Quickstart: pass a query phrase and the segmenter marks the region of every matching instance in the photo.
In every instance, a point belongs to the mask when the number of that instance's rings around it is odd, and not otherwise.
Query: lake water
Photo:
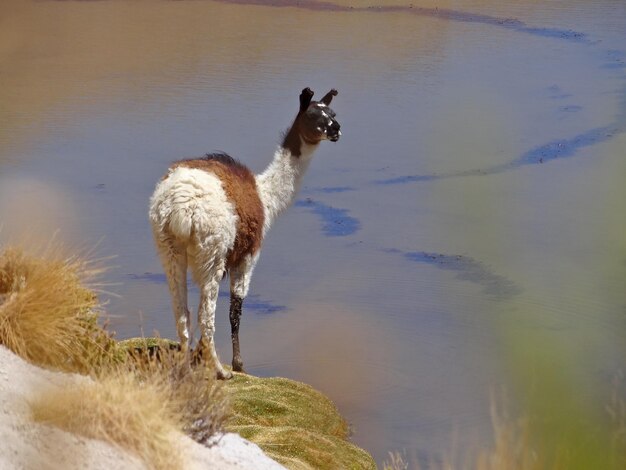
[[[172,160],[224,149],[259,172],[269,162],[280,136],[295,114],[300,90],[308,85],[320,95],[333,86],[340,91],[332,105],[342,125],[342,140],[320,146],[297,203],[276,224],[266,240],[242,319],[242,351],[248,372],[262,376],[279,375],[305,381],[329,395],[354,427],[353,440],[383,462],[389,450],[403,450],[410,462],[438,461],[452,449],[472,448],[490,441],[489,393],[504,386],[514,399],[519,387],[518,365],[548,364],[568,371],[575,400],[597,395],[623,363],[626,304],[626,5],[623,0],[522,0],[330,2],[300,1],[2,1],[0,18],[0,241],[42,242],[52,236],[103,257],[116,255],[105,278],[111,326],[120,338],[154,333],[176,338],[168,294],[147,221],[147,203],[155,183]],[[227,297],[221,297],[217,314],[217,346],[223,362],[231,362]]]

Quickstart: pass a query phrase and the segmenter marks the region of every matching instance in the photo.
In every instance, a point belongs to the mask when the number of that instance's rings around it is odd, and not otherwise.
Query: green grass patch
[[[376,469],[376,464],[370,455],[349,441],[349,427],[338,411],[335,405],[327,397],[306,384],[283,378],[262,378],[241,374],[235,374],[234,378],[226,383],[224,388],[230,400],[231,408],[231,417],[226,424],[226,430],[237,433],[260,446],[268,455],[288,468],[300,470],[309,469]]]

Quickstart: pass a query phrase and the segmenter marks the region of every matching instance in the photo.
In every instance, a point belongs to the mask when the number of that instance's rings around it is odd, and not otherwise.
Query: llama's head
[[[338,94],[337,90],[333,89],[328,92],[320,101],[312,101],[313,93],[309,88],[305,88],[300,95],[300,109],[297,120],[300,135],[305,142],[311,144],[316,144],[324,140],[337,141],[341,135],[340,125],[336,119],[336,114],[329,106],[334,96]]]

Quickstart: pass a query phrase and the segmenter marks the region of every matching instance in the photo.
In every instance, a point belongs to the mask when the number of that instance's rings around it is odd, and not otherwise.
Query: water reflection
[[[306,178],[301,200],[279,220],[266,239],[242,323],[242,346],[251,372],[299,378],[330,394],[355,428],[354,441],[370,449],[380,463],[391,449],[405,448],[409,457],[423,462],[441,459],[450,448],[450,436],[456,428],[462,448],[489,441],[489,389],[516,383],[507,359],[508,336],[533,339],[528,352],[545,340],[545,357],[569,344],[580,383],[596,383],[622,362],[626,216],[623,211],[626,137],[625,3],[612,1],[499,2],[471,0],[460,11],[455,2],[428,0],[416,2],[373,1],[366,5],[343,1],[43,2],[0,2],[0,102],[0,240],[21,238],[25,232],[46,238],[58,228],[69,243],[92,246],[104,237],[99,252],[119,255],[107,281],[119,284],[107,307],[120,338],[158,330],[162,336],[175,337],[169,296],[153,246],[146,211],[152,187],[172,160],[224,149],[258,171],[268,163],[281,132],[290,122],[300,88],[339,88],[336,109],[347,131],[339,144],[319,150]],[[217,341],[222,360],[229,361],[228,286],[223,284],[218,304]]]

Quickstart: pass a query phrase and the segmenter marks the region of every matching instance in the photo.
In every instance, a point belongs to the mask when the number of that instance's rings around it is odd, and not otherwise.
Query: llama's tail
[[[189,239],[191,235],[193,227],[193,208],[187,203],[178,204],[174,203],[169,218],[169,231],[177,238],[183,240]]]
[[[181,241],[187,240],[191,237],[194,226],[194,220],[195,202],[193,196],[184,192],[172,193],[167,194],[170,189],[162,183],[157,188],[151,199],[149,214],[153,229],[157,233],[168,233],[175,238]]]
[[[182,242],[188,242],[200,235],[205,236],[226,231],[224,237],[234,239],[236,230],[237,218],[232,205],[228,200],[219,179],[210,173],[198,170],[176,169],[169,174],[156,188],[151,200],[150,216],[155,234],[168,234]]]

